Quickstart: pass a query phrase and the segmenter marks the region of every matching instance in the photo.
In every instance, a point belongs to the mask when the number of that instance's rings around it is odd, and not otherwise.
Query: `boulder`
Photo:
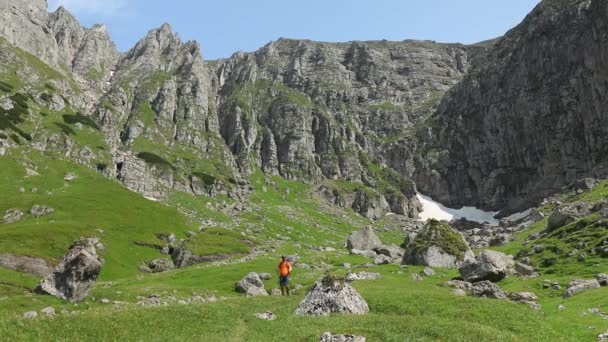
[[[35,311],[28,311],[23,314],[23,317],[27,319],[33,319],[37,317],[38,315],[39,314]]]
[[[383,245],[380,240],[375,233],[373,228],[369,226],[357,231],[350,234],[347,239],[347,248],[350,250],[356,249],[357,250],[372,250]]]
[[[257,273],[255,272],[251,272],[248,274],[235,285],[235,287],[238,292],[245,293],[251,288],[259,288],[263,289],[264,285],[261,279]]]
[[[462,265],[459,269],[460,274],[465,281],[474,282],[488,280],[495,282],[499,281],[504,278],[509,274],[513,272],[514,262],[512,257],[500,252],[488,250],[485,250],[476,256],[474,260],[469,260]]]
[[[52,214],[54,211],[54,209],[50,207],[43,205],[34,205],[30,210],[30,214],[35,217],[38,218]]]
[[[436,272],[432,269],[428,267],[425,267],[423,271],[422,272],[423,275],[427,277],[433,276],[435,273]]]
[[[591,280],[574,280],[570,282],[566,290],[563,295],[563,298],[568,298],[587,290],[600,288],[601,286],[597,279],[593,279]]]
[[[539,299],[538,298],[534,293],[528,292],[513,292],[508,294],[508,296],[510,300],[518,302],[535,302]]]
[[[381,278],[381,276],[379,273],[362,271],[358,273],[349,273],[347,274],[345,280],[351,282],[351,281],[360,280],[376,280]]]
[[[451,288],[460,289],[466,291],[471,291],[472,289],[473,284],[472,283],[460,280],[451,280],[444,283],[444,286],[453,287]]]
[[[514,270],[516,274],[520,276],[527,277],[537,276],[538,274],[532,266],[522,263],[517,262],[514,266]]]
[[[322,342],[366,342],[366,338],[362,336],[360,336],[349,334],[333,334],[330,332],[326,332],[320,337],[319,341]]]
[[[165,272],[174,268],[173,262],[171,260],[167,259],[155,259],[151,261],[150,261],[148,265],[149,268],[152,273],[158,273]]]
[[[369,258],[373,258],[377,257],[377,253],[372,250],[365,250],[353,249],[349,251],[351,252],[350,253],[354,255],[357,255]]]
[[[270,320],[268,321],[276,320],[276,315],[273,313],[269,311],[261,313],[257,313],[254,315],[258,318],[265,320]]]
[[[471,291],[473,295],[477,297],[490,298],[503,299],[507,299],[507,295],[506,292],[502,290],[499,286],[492,282],[487,280],[485,280],[472,284]]]
[[[272,275],[269,273],[258,273],[259,276],[261,280],[268,280],[272,279]]]
[[[53,268],[47,264],[47,263],[44,259],[26,256],[19,256],[11,254],[0,254],[0,267],[2,267],[22,272],[36,275],[41,277],[45,277],[53,271]]]
[[[378,256],[374,258],[374,264],[377,265],[382,265],[389,264],[392,262],[392,258],[389,257],[385,255],[378,255]]]
[[[41,313],[48,317],[54,317],[56,314],[55,309],[52,307],[46,307],[41,310]]]
[[[597,275],[596,275],[595,279],[598,281],[601,286],[608,286],[608,274],[601,273]]]
[[[3,221],[6,224],[18,222],[22,217],[23,216],[23,212],[21,210],[17,209],[9,209],[4,212]]]
[[[459,266],[465,261],[473,258],[473,254],[465,240],[461,234],[455,231],[446,223],[435,220],[430,220],[416,236],[416,238],[408,244],[405,255],[402,260],[402,264],[420,265],[434,267],[454,268]]]
[[[73,243],[70,247],[67,253],[59,264],[50,275],[43,279],[37,289],[38,292],[46,293],[73,302],[77,302],[83,300],[95,283],[103,264],[102,260],[97,254],[97,249],[102,246],[97,238],[81,238]]]
[[[366,302],[355,289],[343,280],[328,275],[313,285],[294,313],[300,315],[326,316],[332,313],[343,314],[366,314],[370,311]]]
[[[374,250],[377,254],[386,256],[392,258],[390,259],[402,258],[404,254],[404,250],[400,247],[395,245],[384,245],[374,249]]]
[[[268,296],[268,294],[266,290],[262,287],[257,287],[253,286],[251,287],[250,287],[246,290],[245,294],[247,297],[260,296]]]
[[[547,229],[550,231],[575,221],[577,219],[589,215],[591,212],[591,205],[587,203],[583,202],[577,202],[558,206],[551,214],[547,222]]]

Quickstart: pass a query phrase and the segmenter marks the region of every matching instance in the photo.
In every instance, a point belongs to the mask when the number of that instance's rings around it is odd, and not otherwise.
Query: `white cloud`
[[[100,14],[107,15],[116,15],[126,8],[128,4],[127,0],[49,0],[49,7],[52,11],[60,6],[64,6],[67,9],[76,13]]]

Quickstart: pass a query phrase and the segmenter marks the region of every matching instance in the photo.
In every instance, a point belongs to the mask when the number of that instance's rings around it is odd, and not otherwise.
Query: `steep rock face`
[[[434,117],[433,132],[438,142],[429,154],[435,163],[429,168],[419,168],[416,178],[418,185],[440,202],[451,205],[464,204],[474,205],[488,209],[506,209],[505,214],[528,206],[575,180],[588,176],[605,175],[607,170],[607,106],[608,68],[608,2],[600,0],[545,0],[518,26],[512,30],[492,48],[483,62],[476,64],[460,84],[445,98]]]

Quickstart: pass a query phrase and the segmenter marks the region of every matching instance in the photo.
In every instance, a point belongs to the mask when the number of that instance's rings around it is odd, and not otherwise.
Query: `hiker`
[[[290,277],[292,269],[291,263],[286,256],[282,256],[281,261],[278,266],[279,280],[280,289],[283,296],[290,296],[289,283]]]

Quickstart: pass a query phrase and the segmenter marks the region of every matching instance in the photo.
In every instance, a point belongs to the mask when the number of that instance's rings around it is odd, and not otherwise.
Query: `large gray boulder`
[[[471,288],[471,292],[474,296],[479,297],[488,298],[503,299],[507,299],[507,293],[504,291],[496,284],[486,280],[484,280],[473,284]]]
[[[325,276],[323,279],[315,283],[309,291],[296,310],[294,314],[301,315],[326,316],[332,313],[343,314],[366,314],[370,311],[366,302],[355,289],[350,286],[346,281],[330,276]]]
[[[591,212],[591,205],[587,203],[583,202],[577,202],[573,203],[567,204],[557,207],[549,217],[547,223],[547,230],[553,230],[573,222],[577,219],[589,215]]]
[[[37,288],[38,292],[46,293],[73,302],[78,302],[84,299],[95,283],[103,264],[102,260],[97,253],[97,249],[102,249],[103,247],[97,238],[81,238],[73,243],[70,247],[67,253],[59,264],[50,275],[43,279]]]
[[[495,282],[499,281],[504,278],[509,274],[513,273],[514,263],[512,257],[500,252],[489,250],[484,250],[476,256],[474,260],[467,260],[459,269],[460,274],[465,281],[472,282],[487,280]]]
[[[407,265],[419,265],[443,268],[454,268],[459,266],[464,262],[473,258],[474,256],[468,245],[462,235],[454,230],[446,223],[435,220],[430,220],[425,226],[407,246],[405,255],[402,260],[402,264]]]
[[[388,256],[392,259],[402,258],[404,254],[404,250],[400,247],[396,245],[385,245],[378,247],[374,248],[374,250],[377,254],[382,255]]]
[[[601,286],[597,279],[585,280],[580,280],[574,279],[576,280],[571,281],[563,295],[563,298],[568,298],[585,291],[591,289],[596,289],[601,287]]]
[[[350,234],[347,239],[347,248],[350,250],[372,250],[382,246],[382,243],[375,233],[372,227],[368,226],[358,231],[356,231]]]
[[[238,292],[244,293],[248,293],[249,289],[254,288],[264,289],[264,284],[259,276],[256,272],[251,272],[245,276],[245,277],[235,284],[235,287]],[[258,293],[260,292],[255,289],[249,292],[254,293]]]

